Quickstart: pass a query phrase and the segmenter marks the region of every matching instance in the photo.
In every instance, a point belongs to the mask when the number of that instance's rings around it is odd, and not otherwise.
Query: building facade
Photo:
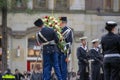
[[[67,16],[68,20],[68,26],[69,26],[73,29],[74,33],[74,42],[72,46],[71,62],[70,62],[69,66],[70,66],[69,70],[73,69],[72,68],[76,71],[78,70],[77,65],[76,50],[78,46],[80,46],[78,38],[84,35],[88,37],[88,47],[91,48],[91,43],[90,41],[95,38],[100,38],[106,31],[104,30],[105,22],[109,20],[113,20],[117,22],[118,23],[118,27],[120,27],[120,15],[118,14],[120,11],[120,0],[9,0],[8,4],[9,3],[8,7],[9,9],[7,22],[8,21],[8,67],[12,69],[13,72],[17,67],[21,72],[25,71],[29,71],[33,68],[36,61],[37,60],[38,60],[37,64],[39,69],[42,68],[42,56],[40,57],[37,56],[42,53],[39,50],[40,47],[36,45],[35,34],[38,30],[33,24],[33,23],[36,19],[41,18],[47,15],[54,15],[55,17],[66,16]],[[1,23],[1,13],[0,15],[0,25]],[[2,38],[2,36],[1,35],[0,38],[0,42]],[[2,52],[0,52],[1,56],[2,54]],[[0,46],[1,48],[1,44]]]

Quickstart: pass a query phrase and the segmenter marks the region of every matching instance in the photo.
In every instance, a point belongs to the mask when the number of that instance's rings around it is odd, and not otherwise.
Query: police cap
[[[43,25],[43,21],[41,19],[37,19],[34,23],[35,26],[40,27]]]
[[[113,21],[107,21],[106,24],[106,26],[117,26],[117,23]]]
[[[117,26],[117,23],[113,21],[107,21],[106,24],[105,29],[109,31],[110,31],[115,27]]]
[[[64,22],[67,22],[67,17],[60,17],[60,20]]]

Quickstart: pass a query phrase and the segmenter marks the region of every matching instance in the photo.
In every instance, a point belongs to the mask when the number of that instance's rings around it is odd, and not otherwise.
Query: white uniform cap
[[[92,43],[100,41],[98,40],[100,39],[95,39],[91,41]]]
[[[88,39],[86,38],[88,37],[84,36],[80,38],[79,39],[79,40]]]
[[[117,23],[113,21],[107,21],[106,24],[108,26],[117,26]]]
[[[116,24],[116,22],[112,21],[107,21],[107,24]]]

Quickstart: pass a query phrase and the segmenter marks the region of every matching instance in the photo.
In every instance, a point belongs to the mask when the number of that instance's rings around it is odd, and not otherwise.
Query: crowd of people
[[[16,68],[14,73],[12,73],[10,69],[7,69],[4,73],[0,73],[0,80],[42,80],[42,72],[37,70],[38,71],[34,70],[32,72],[28,71],[25,71],[22,73],[17,69]]]
[[[34,70],[30,72],[31,71],[24,71],[23,73],[21,72],[17,69],[16,68],[14,73],[12,73],[10,69],[8,69],[3,73],[0,72],[0,80],[43,80],[43,72],[41,70],[37,70],[37,68],[35,69]],[[69,80],[76,80],[76,73],[74,72],[69,72],[69,78],[68,76]],[[51,75],[51,79],[49,80],[58,80],[56,74],[55,75],[54,70],[52,70]]]
[[[66,55],[57,44],[62,40],[58,38],[58,34],[55,32],[58,31],[53,29],[53,28],[45,26],[43,21],[41,20],[43,19],[37,19],[34,23],[39,29],[39,30],[36,34],[37,41],[38,45],[44,47],[42,48],[43,64],[43,69],[44,70],[40,71],[35,68],[32,72],[33,73],[27,73],[21,74],[18,69],[15,70],[15,74],[14,76],[8,68],[7,72],[3,75],[2,74],[2,78],[4,78],[8,77],[16,80],[20,80],[22,77],[22,80],[76,80],[74,79],[83,80],[120,80],[120,35],[116,34],[115,33],[115,29],[117,25],[117,23],[113,21],[110,21],[106,22],[106,24],[105,29],[109,32],[100,39],[102,40],[96,39],[91,40],[92,48],[88,49],[87,38],[86,36],[80,38],[80,45],[77,49],[76,53],[78,61],[78,70],[77,74],[73,72],[68,72],[67,66],[68,67],[67,63],[70,61],[69,58],[71,52],[71,48],[73,37],[72,30],[67,25],[67,17],[61,17],[60,20],[60,26],[62,31],[61,32],[63,38],[66,43],[66,44],[64,47],[65,51],[66,49],[67,51]],[[12,74],[11,75],[10,77],[8,74]],[[77,78],[73,78],[76,77],[77,75]]]

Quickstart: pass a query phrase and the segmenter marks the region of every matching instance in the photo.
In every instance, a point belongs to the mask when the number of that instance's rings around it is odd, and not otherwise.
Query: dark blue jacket
[[[70,32],[68,34],[64,35],[65,39],[65,40],[68,44],[69,41],[72,45],[73,39],[73,33],[71,29],[68,27],[66,26],[62,28],[62,33],[63,33],[68,29],[70,29]]]
[[[78,47],[77,50],[77,57],[79,61],[79,63],[87,63],[83,60],[88,60],[88,58],[87,51],[82,48],[83,47]]]
[[[56,33],[52,28],[44,27],[40,30],[40,31],[43,36],[48,40],[46,41],[50,41],[54,40],[56,44],[57,44],[59,40]],[[43,53],[53,53],[58,51],[57,45],[44,45],[43,48]],[[46,42],[38,33],[40,32],[37,32],[36,36],[40,44],[41,43],[45,43]]]
[[[62,28],[62,35],[66,30],[70,30],[71,31],[67,31],[69,32],[64,35],[63,36],[65,40],[66,43],[70,43],[70,45],[66,45],[66,48],[70,48],[69,49],[68,55],[71,54],[71,48],[70,50],[73,40],[73,33],[71,29],[68,27],[66,26]]]
[[[115,53],[120,54],[120,36],[117,35],[111,32],[109,32],[109,33],[102,37],[101,43],[102,45],[103,53],[104,55],[109,54],[117,54]],[[116,62],[120,62],[120,57],[108,57],[103,60],[106,62],[110,62],[111,63]]]
[[[111,32],[109,32],[109,33],[102,37],[101,42],[104,55],[105,54],[111,54],[116,53],[120,53],[120,37],[117,35]]]
[[[92,62],[97,63],[103,62],[102,61],[102,55],[101,57],[100,52],[95,50],[96,49],[91,49],[89,52],[90,59],[91,59],[95,60]]]

